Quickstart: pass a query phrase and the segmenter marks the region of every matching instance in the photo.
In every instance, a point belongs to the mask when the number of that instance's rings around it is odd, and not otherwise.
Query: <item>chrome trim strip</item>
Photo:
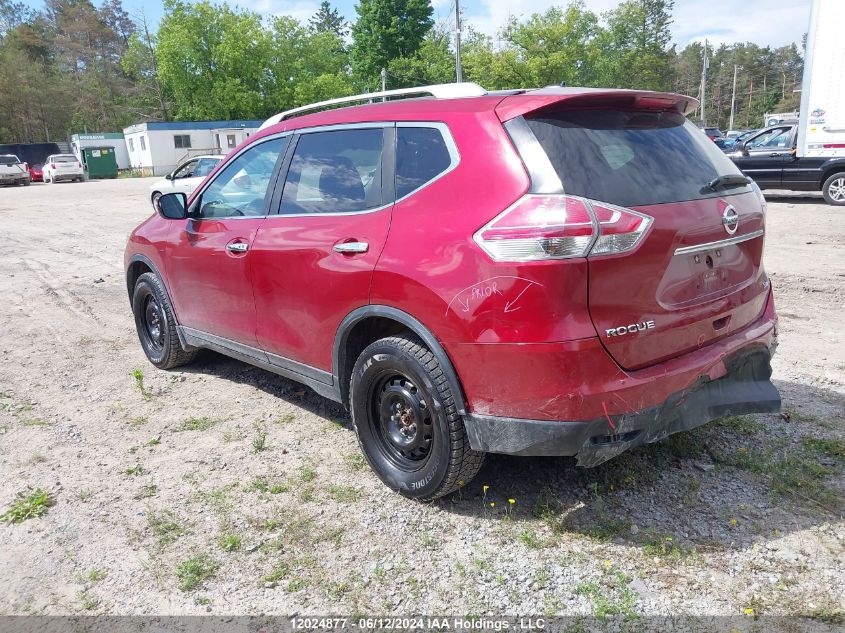
[[[675,256],[707,251],[741,243],[755,239],[764,235],[764,230],[760,229],[750,233],[713,242],[679,248],[674,251]]]

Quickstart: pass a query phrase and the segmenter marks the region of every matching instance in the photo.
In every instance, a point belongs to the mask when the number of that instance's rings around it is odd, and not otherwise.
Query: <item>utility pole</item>
[[[705,111],[706,97],[706,73],[709,65],[708,56],[708,41],[705,40],[704,46],[702,70],[700,91],[701,103],[701,116],[702,126],[706,128],[706,115]]]
[[[728,129],[733,131],[734,127],[734,123],[735,101],[736,93],[737,75],[738,71],[743,67],[735,64],[732,93],[730,116],[730,119]]]
[[[387,72],[385,67],[384,66],[381,70],[381,89],[383,93],[386,89],[386,84]],[[382,101],[386,101],[386,97],[382,97]]]
[[[460,4],[460,0],[455,0],[455,20],[456,24],[455,28],[456,60],[456,80],[459,84],[463,81],[461,55],[461,25]]]

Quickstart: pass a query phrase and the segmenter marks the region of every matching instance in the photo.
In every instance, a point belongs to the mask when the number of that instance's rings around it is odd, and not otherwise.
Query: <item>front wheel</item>
[[[143,349],[149,361],[159,369],[169,369],[190,363],[196,355],[196,351],[186,351],[181,347],[176,328],[176,322],[171,304],[162,283],[154,273],[143,273],[137,280],[133,294],[132,307],[138,335]]]
[[[841,206],[845,206],[845,172],[838,172],[828,178],[823,185],[822,190],[823,195],[826,202],[831,205]]]
[[[432,500],[450,493],[469,482],[477,473],[483,462],[484,453],[472,450],[461,418],[456,409],[454,398],[440,364],[430,350],[416,337],[410,335],[384,338],[368,346],[357,359],[352,373],[350,393],[353,424],[362,450],[369,464],[384,483],[404,496],[420,500]]]
[[[162,197],[162,193],[157,191],[152,194],[151,198],[151,202],[154,209],[154,210],[158,210],[157,204],[158,200]]]

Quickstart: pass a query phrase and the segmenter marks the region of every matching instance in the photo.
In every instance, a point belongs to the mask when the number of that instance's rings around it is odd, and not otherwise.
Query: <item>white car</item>
[[[179,166],[162,180],[155,182],[150,188],[151,200],[154,206],[159,197],[165,193],[182,192],[189,196],[214,169],[224,157],[220,155],[200,155],[192,158]]]
[[[23,185],[30,185],[30,176],[27,165],[21,161],[16,155],[6,154],[0,154],[0,185],[10,184]]]
[[[72,154],[59,154],[48,156],[42,168],[43,179],[45,183],[55,183],[64,180],[81,182],[84,178],[84,170],[82,164],[76,156]]]

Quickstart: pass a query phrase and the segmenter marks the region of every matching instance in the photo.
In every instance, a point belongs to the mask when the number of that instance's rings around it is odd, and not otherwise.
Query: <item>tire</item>
[[[176,328],[176,322],[171,304],[160,279],[154,273],[144,273],[137,280],[133,294],[132,307],[138,335],[143,349],[149,361],[159,369],[170,369],[190,363],[194,360],[197,350],[186,351],[181,347]]]
[[[152,194],[151,198],[151,202],[154,209],[155,210],[157,210],[156,204],[158,200],[162,195],[162,193],[157,191]]]
[[[830,205],[841,206],[845,206],[845,171],[832,174],[824,183],[822,187],[822,191],[825,201]]]
[[[378,340],[367,347],[358,357],[351,376],[350,395],[353,425],[362,451],[371,467],[384,483],[404,496],[423,501],[429,501],[446,495],[469,482],[479,472],[485,453],[472,450],[461,418],[456,409],[454,399],[442,368],[432,352],[416,337],[399,335]]]
[[[43,176],[43,180],[45,184],[53,184],[53,179],[48,177],[45,173]]]

